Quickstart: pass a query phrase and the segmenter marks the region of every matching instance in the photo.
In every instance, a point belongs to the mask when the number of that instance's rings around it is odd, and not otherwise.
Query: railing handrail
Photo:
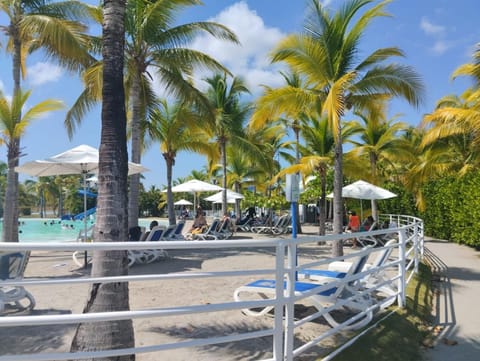
[[[417,267],[423,253],[423,221],[415,217],[399,215],[382,215],[383,219],[395,220],[398,227],[357,233],[354,235],[375,237],[387,234],[396,234],[400,240],[395,246],[398,250],[398,256],[380,269],[367,269],[357,274],[333,281],[301,295],[294,295],[292,285],[298,271],[306,268],[323,266],[335,260],[347,260],[365,252],[369,253],[378,252],[378,249],[365,250],[335,258],[330,258],[297,264],[296,248],[314,242],[325,241],[346,240],[352,238],[352,234],[316,236],[303,236],[293,239],[250,239],[207,241],[188,241],[76,243],[69,242],[41,243],[0,243],[0,252],[28,251],[135,250],[162,249],[166,250],[252,248],[272,248],[275,259],[272,267],[250,269],[203,272],[178,272],[174,273],[99,277],[80,277],[68,279],[49,278],[45,279],[25,278],[26,279],[0,281],[0,287],[15,286],[53,286],[67,283],[79,284],[115,282],[129,282],[202,278],[273,275],[277,285],[275,297],[266,300],[256,301],[227,302],[204,304],[193,304],[188,306],[150,309],[82,314],[54,315],[6,315],[0,318],[0,328],[5,327],[60,324],[69,324],[81,322],[97,322],[116,319],[135,319],[151,317],[164,317],[183,314],[208,312],[208,313],[247,308],[274,306],[274,328],[248,333],[180,342],[171,344],[162,344],[150,347],[137,347],[132,349],[97,351],[93,352],[96,358],[115,354],[116,350],[120,356],[126,352],[149,352],[186,347],[206,345],[241,340],[268,335],[273,335],[272,350],[273,360],[289,360],[334,334],[342,331],[352,319],[328,330],[314,339],[295,349],[293,345],[293,330],[301,324],[309,321],[313,316],[309,316],[304,320],[293,320],[293,304],[306,296],[348,283],[384,269],[397,268],[397,273],[381,284],[376,285],[377,289],[396,281],[398,291],[396,298],[400,308],[405,304],[405,288]],[[39,353],[35,354],[0,356],[0,360],[65,360],[74,356],[68,353]],[[375,287],[361,291],[366,295],[375,292]],[[380,308],[382,304],[373,304],[366,312]],[[349,299],[343,299],[333,306],[349,303]],[[282,285],[285,278],[289,292],[284,292]],[[329,311],[325,309],[316,313],[321,316]],[[74,357],[81,358],[88,353],[78,353]],[[285,308],[288,314],[282,313]]]

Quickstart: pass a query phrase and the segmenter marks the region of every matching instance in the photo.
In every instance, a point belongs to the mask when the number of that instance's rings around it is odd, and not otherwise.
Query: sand
[[[250,317],[237,310],[212,313],[193,314],[169,317],[143,319],[134,321],[136,347],[145,346],[166,342],[180,342],[194,339],[226,335],[272,327],[273,317]],[[130,306],[135,310],[152,307],[172,307],[184,305],[232,302],[234,289],[259,277],[253,276],[233,277],[138,282],[130,284]],[[168,273],[253,269],[273,267],[273,249],[236,249],[208,250],[169,250],[169,257],[148,265],[136,265],[129,270],[131,274]],[[74,325],[0,328],[0,355],[33,352],[59,352],[68,350],[75,329]],[[265,337],[240,342],[151,353],[137,354],[137,360],[150,361],[163,359],[171,361],[215,360],[254,360],[271,357],[271,338]],[[37,304],[31,314],[35,315],[81,313],[88,295],[88,285],[67,285],[63,286],[29,286],[28,290],[35,296]],[[87,271],[73,263],[70,252],[32,252],[25,277],[82,277]],[[316,320],[300,327],[296,332],[296,344],[300,344],[331,328],[322,320]],[[328,245],[319,246],[315,243],[299,250],[300,260],[311,260],[329,256],[331,251]],[[329,340],[305,353],[297,360],[314,360],[326,353],[335,340],[340,341],[344,337],[338,336],[333,340]],[[298,305],[295,311],[304,314],[314,310],[307,305]],[[260,236],[250,233],[236,233],[235,238],[256,238]],[[304,234],[314,235],[319,230],[315,227],[303,227]]]

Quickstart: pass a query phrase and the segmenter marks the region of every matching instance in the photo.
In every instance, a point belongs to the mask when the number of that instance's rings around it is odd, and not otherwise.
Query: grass
[[[351,346],[335,357],[334,361],[365,361],[369,360],[386,361],[423,360],[423,346],[430,336],[429,325],[431,318],[432,295],[431,288],[432,273],[428,266],[420,263],[419,273],[413,277],[407,289],[407,298],[406,307],[395,312],[389,317],[382,321],[374,328],[361,337]]]

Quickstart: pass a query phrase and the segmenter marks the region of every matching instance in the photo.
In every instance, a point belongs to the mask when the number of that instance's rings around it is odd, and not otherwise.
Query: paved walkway
[[[468,361],[480,360],[480,252],[468,247],[444,241],[434,240],[425,240],[425,255],[432,265],[437,278],[435,282],[439,290],[434,299],[434,315],[439,333],[433,348],[427,350],[427,358],[432,361]]]

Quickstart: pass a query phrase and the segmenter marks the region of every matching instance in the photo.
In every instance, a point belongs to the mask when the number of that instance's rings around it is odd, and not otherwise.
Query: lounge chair
[[[191,239],[194,240],[218,240],[218,236],[215,234],[218,227],[220,223],[220,219],[216,218],[215,218],[205,232],[196,234],[191,234]]]
[[[130,267],[137,263],[140,264],[146,264],[151,263],[163,257],[167,257],[168,255],[166,251],[161,249],[154,249],[150,250],[134,250],[128,251],[129,267]],[[148,234],[144,242],[150,242],[161,241],[163,236],[166,231],[166,226],[155,226]]]
[[[171,235],[170,240],[185,240],[185,236],[182,234],[185,225],[185,221],[182,220],[182,221],[177,222],[176,227],[174,231]]]
[[[160,240],[165,241],[171,240],[171,238],[177,227],[177,225],[175,224],[171,224],[173,225],[170,225],[166,228],[161,236]]]
[[[294,281],[294,295],[301,299],[306,299],[317,308],[319,316],[322,315],[332,327],[338,326],[342,322],[336,321],[331,311],[343,308],[356,312],[365,312],[365,314],[357,317],[353,322],[345,324],[344,329],[358,329],[363,327],[371,321],[373,317],[373,311],[371,307],[373,303],[368,293],[360,294],[359,282],[356,278],[347,282],[343,282],[338,278],[329,278],[331,284],[325,283]],[[268,295],[275,296],[276,286],[276,280],[261,279],[237,288],[234,292],[234,298],[236,302],[247,301],[241,297],[248,293],[255,298],[269,299]],[[354,270],[361,270],[365,264],[369,254],[366,252],[358,257],[355,268],[346,273],[344,277],[354,277]],[[243,309],[244,313],[250,316],[261,316],[266,314],[274,308],[274,306],[266,306],[258,311],[251,309]],[[287,284],[285,280],[283,288],[287,297]]]
[[[15,280],[21,280],[28,262],[30,252],[0,252],[0,281]],[[28,309],[29,311],[35,307],[35,300],[32,294],[23,287],[21,286],[0,286],[0,313],[4,312],[6,304],[12,304],[20,310]]]
[[[271,232],[276,235],[288,233],[290,229],[291,225],[291,215],[289,214],[285,214],[287,215],[282,216],[277,226],[272,227]]]
[[[277,218],[273,225],[252,226],[251,228],[252,232],[256,233],[260,233],[273,234],[273,230],[279,231],[289,215],[285,214]]]
[[[232,230],[233,224],[230,218],[227,217],[220,221],[218,225],[216,230],[212,231],[212,234],[216,236],[219,239],[228,239],[233,236],[233,232]]]
[[[390,307],[396,300],[395,296],[398,294],[397,286],[391,282],[385,282],[390,278],[386,274],[385,264],[387,263],[394,248],[396,247],[397,241],[396,239],[391,239],[383,246],[381,250],[376,251],[376,257],[372,263],[366,263],[362,270],[364,271],[376,268],[378,271],[366,275],[362,280],[365,288],[375,288],[374,294],[378,297],[387,299],[387,301],[382,303],[382,308]],[[344,272],[351,266],[351,262],[333,262],[328,265],[328,270],[331,272]],[[313,276],[312,279],[316,279]]]

